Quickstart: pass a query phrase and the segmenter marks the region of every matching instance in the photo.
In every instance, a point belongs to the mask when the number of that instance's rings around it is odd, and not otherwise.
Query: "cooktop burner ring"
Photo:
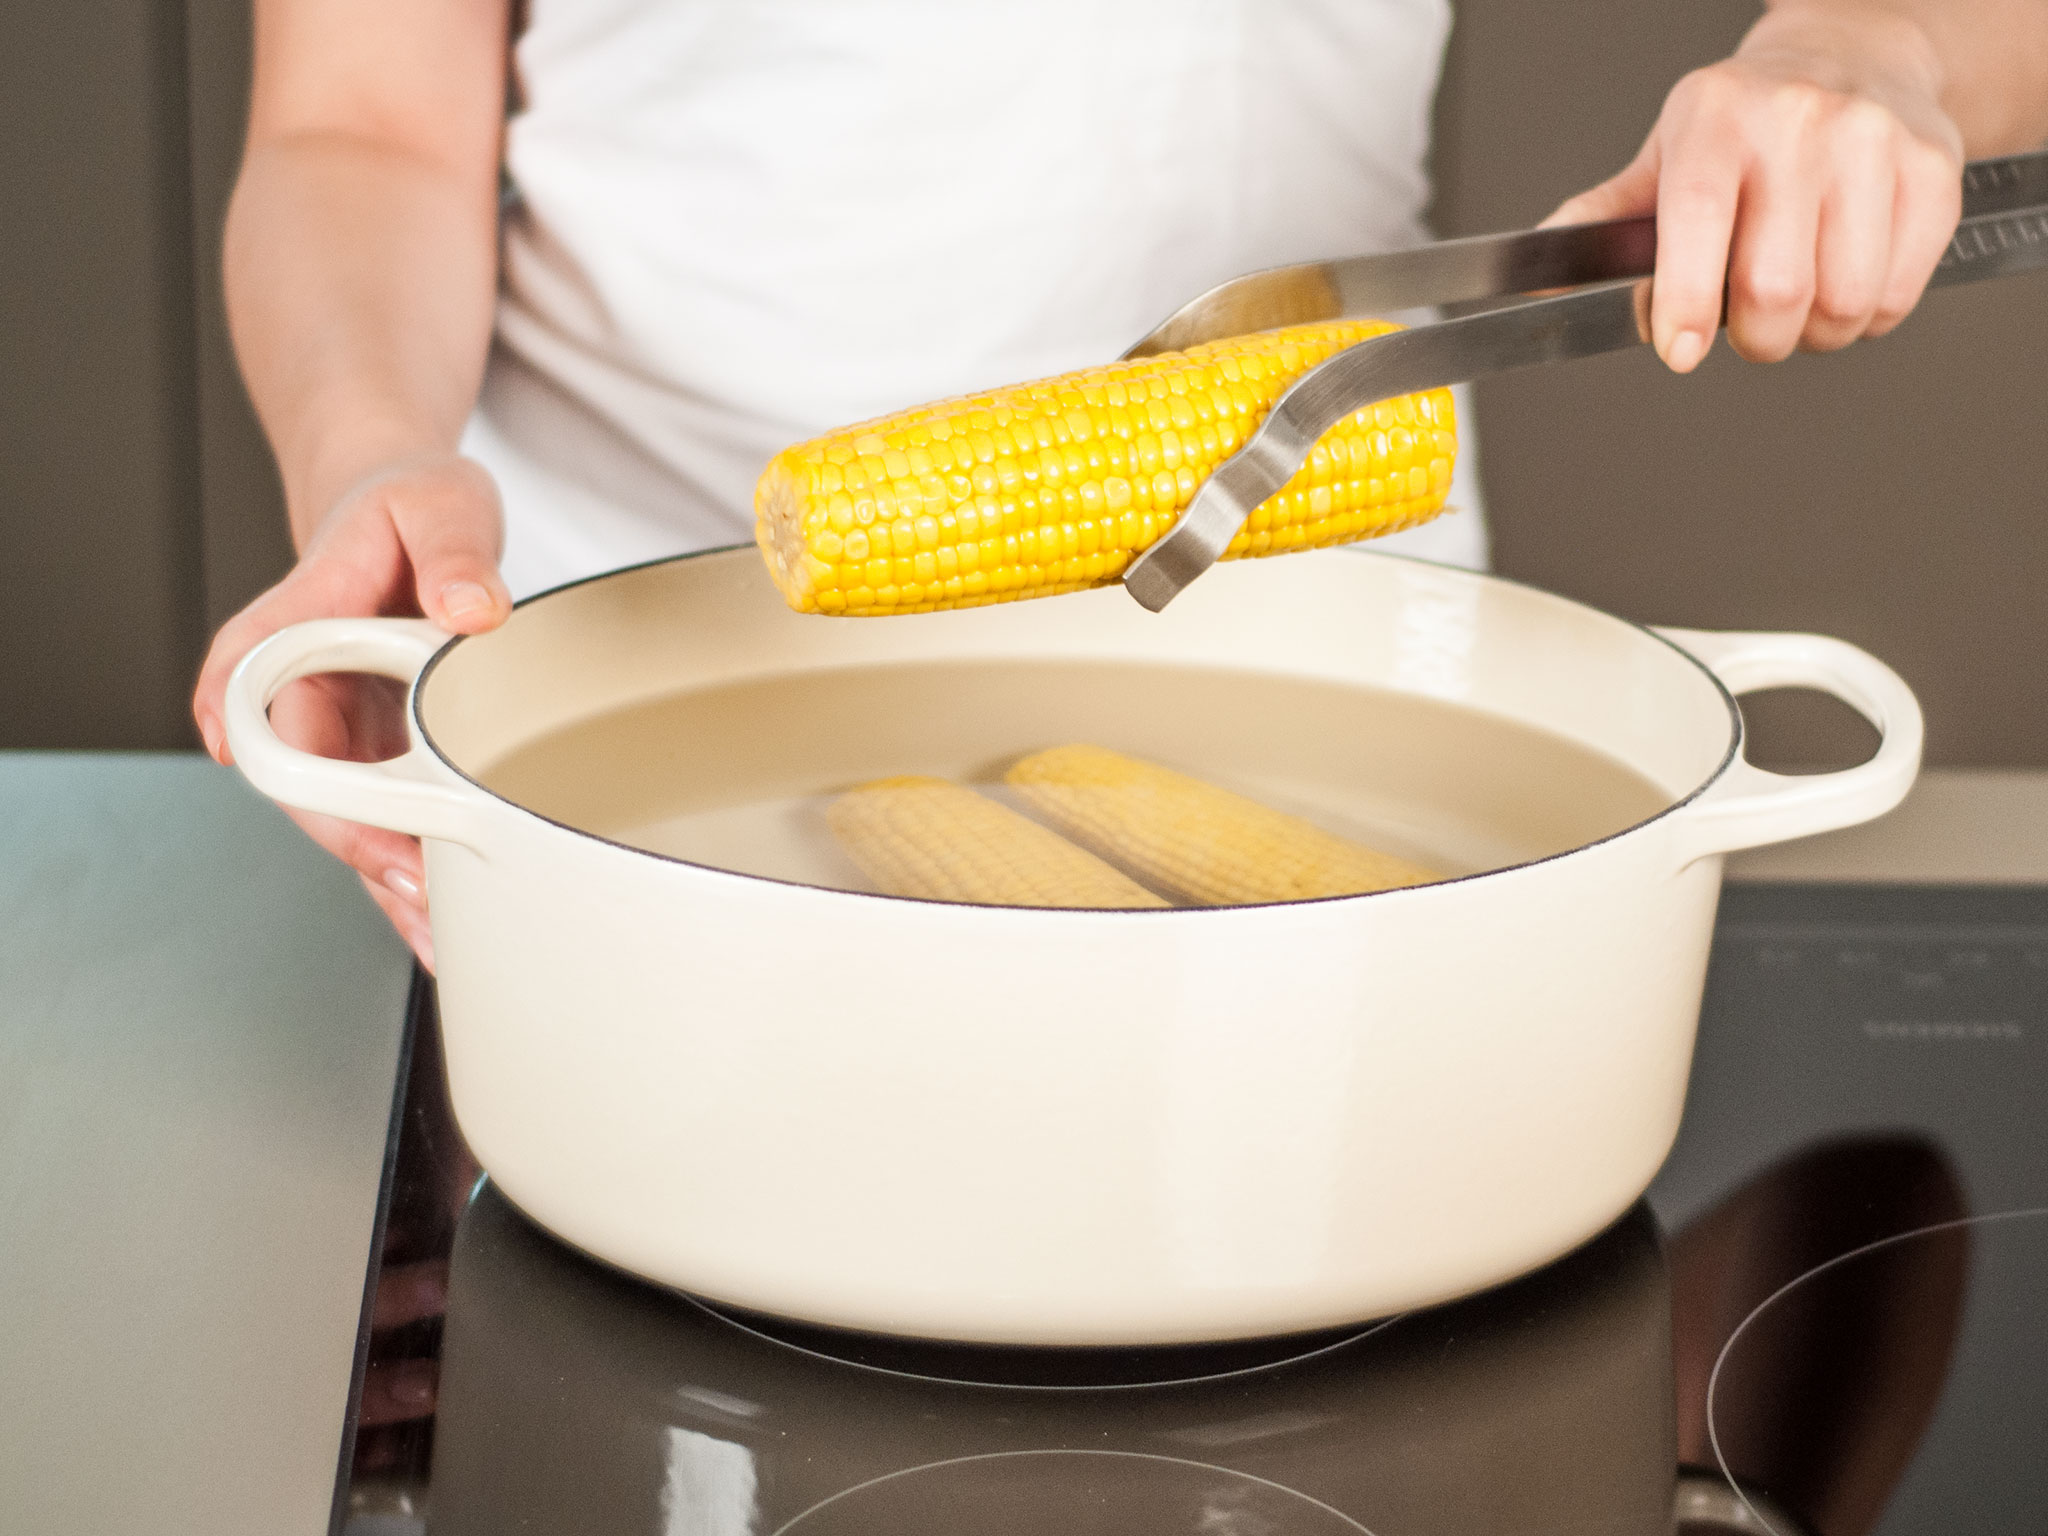
[[[1155,1509],[1159,1487],[1137,1487],[1146,1477],[1179,1481],[1177,1492],[1190,1493],[1198,1479],[1225,1479],[1226,1487],[1286,1514],[1288,1531],[1304,1536],[1374,1536],[1367,1527],[1323,1501],[1272,1480],[1215,1464],[1142,1452],[1091,1449],[1049,1448],[998,1452],[939,1460],[892,1471],[827,1496],[771,1532],[769,1536],[840,1536],[839,1519],[851,1504],[858,1506],[881,1489],[900,1496],[902,1483],[980,1472],[998,1466],[1013,1468],[1023,1463],[1089,1459],[1102,1468],[1137,1474],[1120,1496],[1133,1500],[1145,1519]],[[922,1536],[915,1526],[903,1526],[900,1515],[855,1512],[844,1536],[884,1527],[905,1536]],[[1048,1534],[1076,1529],[1067,1513],[1034,1499],[1030,1517]],[[1040,1490],[1074,1495],[1074,1483],[1054,1477],[1045,1480]],[[925,1498],[916,1507],[950,1512],[959,1506]],[[1113,1522],[1113,1526],[1139,1535],[1145,1527]],[[1089,1497],[1097,1492],[1094,1482],[1083,1483]],[[1102,1505],[1091,1505],[1088,1514],[1099,1516]],[[880,1517],[887,1525],[867,1523]]]
[[[1257,1349],[1263,1344],[1301,1343],[1309,1346],[1225,1369],[1117,1380],[1035,1381],[969,1374],[949,1374],[876,1363],[785,1336],[784,1327],[837,1336],[842,1331],[730,1309],[697,1296],[679,1292],[681,1299],[714,1320],[762,1342],[818,1361],[898,1379],[1009,1392],[1125,1392],[1215,1384],[1320,1359],[1358,1344],[1402,1320],[1408,1313],[1396,1314],[1332,1338],[1328,1329],[1311,1335],[1183,1346],[1189,1350]],[[850,1347],[859,1341],[898,1352],[928,1348],[932,1353],[980,1353],[985,1359],[1094,1355],[1104,1358],[1131,1353],[1110,1347],[980,1345],[891,1338],[845,1332]],[[1141,1346],[1143,1350],[1164,1353],[1176,1346]]]
[[[1720,1348],[1708,1378],[1705,1402],[1705,1428],[1718,1469],[1727,1482],[1727,1491],[1758,1530],[1773,1536],[1808,1536],[1803,1526],[1786,1513],[1753,1497],[1733,1468],[1722,1441],[1718,1399],[1724,1371],[1752,1326],[1792,1293],[1822,1277],[1865,1258],[1932,1237],[2048,1219],[2048,1204],[2003,1210],[1926,1224],[1868,1242],[1836,1255],[1783,1283],[1743,1317]]]

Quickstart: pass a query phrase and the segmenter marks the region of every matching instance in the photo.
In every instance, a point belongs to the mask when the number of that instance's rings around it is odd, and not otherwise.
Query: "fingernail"
[[[377,1301],[386,1302],[385,1284],[392,1285],[392,1295],[388,1298],[394,1312],[402,1310],[416,1316],[431,1315],[446,1310],[446,1284],[442,1276],[433,1270],[408,1275],[401,1273],[388,1282],[380,1280]]]
[[[482,584],[468,580],[457,580],[444,586],[441,593],[443,608],[449,618],[460,619],[490,612],[494,606],[492,595]]]
[[[434,1396],[434,1385],[432,1381],[421,1376],[410,1375],[400,1377],[391,1383],[390,1394],[393,1400],[401,1405],[409,1407],[426,1407],[432,1403]]]
[[[421,885],[408,871],[395,867],[386,871],[382,878],[385,885],[400,898],[415,906],[424,906],[425,899]]]
[[[217,760],[221,757],[220,745],[221,731],[217,719],[209,713],[200,717],[199,722],[203,745],[208,754]]]
[[[1674,370],[1682,373],[1690,371],[1702,360],[1708,348],[1708,339],[1696,330],[1683,330],[1673,338],[1667,356],[1668,365]]]

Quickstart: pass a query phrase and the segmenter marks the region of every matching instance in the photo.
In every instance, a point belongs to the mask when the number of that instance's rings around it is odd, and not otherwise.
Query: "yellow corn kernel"
[[[1308,822],[1178,772],[1096,746],[1072,745],[1040,751],[1017,762],[1006,776],[1035,811],[1075,841],[1156,890],[1193,905],[1233,905],[1287,901],[1362,893],[1428,883],[1443,878],[1430,870],[1334,836]]]
[[[927,406],[849,427],[778,453],[756,486],[756,537],[777,586],[797,611],[876,615],[1007,601],[1109,584],[1184,511],[1207,476],[1246,439],[1294,379],[1338,350],[1397,328],[1377,320],[1347,320],[1244,336]],[[1253,513],[1224,559],[1319,547],[1389,533],[1425,521],[1442,510],[1457,449],[1451,394],[1438,390],[1367,406],[1327,433],[1297,476]],[[990,574],[956,593],[915,570],[911,556],[949,551],[959,569]]]
[[[855,864],[884,894],[988,905],[1087,908],[1161,908],[1170,904],[1086,851],[1018,813],[963,786],[936,777],[904,776],[865,783],[839,796],[826,811],[829,827]]]

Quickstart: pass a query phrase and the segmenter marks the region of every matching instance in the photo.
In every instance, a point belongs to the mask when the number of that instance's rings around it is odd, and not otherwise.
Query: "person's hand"
[[[430,454],[399,461],[365,477],[340,497],[312,535],[294,571],[221,628],[202,668],[194,699],[194,714],[208,751],[223,764],[230,761],[223,724],[224,692],[232,669],[257,643],[290,624],[322,617],[424,615],[449,632],[474,633],[500,625],[510,611],[510,597],[496,569],[502,541],[502,515],[495,485],[480,465],[451,454]],[[401,690],[387,679],[325,674],[301,680],[281,692],[270,709],[271,724],[285,742],[318,755],[362,761],[386,759],[407,749]],[[416,838],[295,810],[293,818],[321,845],[358,871],[371,895],[429,970],[433,963],[421,850]]]
[[[1656,211],[1658,248],[1651,312],[1651,338],[1666,364],[1682,374],[1695,367],[1710,348],[1726,293],[1729,341],[1749,361],[1777,361],[1795,349],[1832,350],[1894,328],[1916,303],[1960,217],[1962,137],[1940,103],[1943,66],[1918,25],[1876,3],[1783,4],[1761,19],[1732,58],[1682,78],[1634,162],[1614,178],[1564,203],[1545,223],[1583,223]]]

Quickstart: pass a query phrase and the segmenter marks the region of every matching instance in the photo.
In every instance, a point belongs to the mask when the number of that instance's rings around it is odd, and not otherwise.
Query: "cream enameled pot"
[[[869,622],[798,616],[782,607],[750,549],[643,566],[533,599],[492,635],[452,641],[417,620],[334,620],[291,627],[251,652],[231,681],[226,725],[236,762],[279,801],[424,837],[451,1092],[462,1131],[503,1192],[561,1238],[630,1271],[715,1299],[827,1323],[928,1337],[1046,1343],[1178,1341],[1275,1333],[1362,1319],[1458,1295],[1532,1269],[1605,1227],[1647,1186],[1678,1128],[1724,852],[1870,819],[1901,799],[1918,768],[1921,716],[1896,674],[1853,646],[1814,636],[1647,631],[1561,598],[1494,579],[1356,551],[1221,566],[1158,617],[1113,589],[1049,601]],[[1542,860],[1428,887],[1286,906],[1114,913],[961,907],[787,884],[666,859],[560,825],[484,790],[473,776],[540,735],[643,699],[775,675],[933,659],[963,663],[1089,658],[1314,678],[1415,694],[1530,725],[1602,752],[1658,786],[1667,809],[1617,834]],[[319,759],[287,747],[267,727],[266,704],[291,679],[336,670],[413,679],[410,752],[374,766]],[[1846,772],[1784,779],[1745,763],[1733,693],[1790,684],[1843,697],[1883,733],[1875,758]]]

